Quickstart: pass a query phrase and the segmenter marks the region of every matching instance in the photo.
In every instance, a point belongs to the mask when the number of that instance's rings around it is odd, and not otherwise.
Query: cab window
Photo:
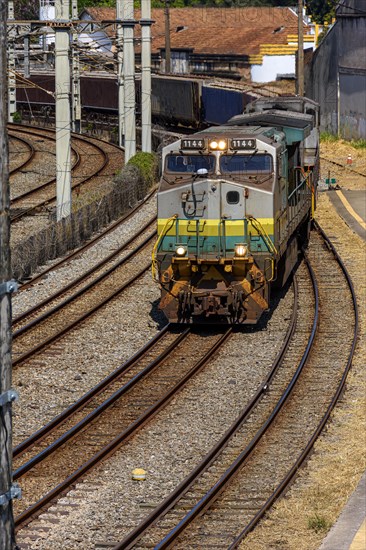
[[[220,169],[221,173],[249,173],[253,174],[264,173],[268,173],[272,172],[272,157],[267,154],[236,154],[232,155],[222,155],[220,158]]]
[[[168,155],[166,158],[166,170],[170,172],[175,172],[182,173],[186,172],[195,173],[200,169],[204,168],[207,169],[208,173],[213,173],[215,166],[215,155]]]

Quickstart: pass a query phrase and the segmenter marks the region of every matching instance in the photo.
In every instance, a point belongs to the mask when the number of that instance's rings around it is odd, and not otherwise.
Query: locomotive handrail
[[[313,172],[308,172],[308,174],[305,173],[302,167],[295,167],[295,169],[299,169],[304,178],[304,179],[300,181],[299,185],[288,195],[288,200],[305,184],[306,184],[313,194],[314,192],[313,185],[308,181],[312,173]]]
[[[273,254],[277,256],[278,254],[277,250],[275,246],[259,220],[252,216],[250,216],[246,219],[248,219],[254,228],[262,237],[269,251]]]
[[[174,220],[178,219],[178,214],[174,214],[174,215],[167,219],[163,229],[158,238],[153,248],[152,253],[152,275],[154,280],[157,280],[156,275],[157,270],[156,266],[157,262],[156,258],[156,254],[161,243],[168,229],[168,224]]]

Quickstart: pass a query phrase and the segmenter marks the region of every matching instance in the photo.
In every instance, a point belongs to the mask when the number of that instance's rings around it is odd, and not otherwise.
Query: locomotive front
[[[163,149],[163,172],[158,195],[158,237],[153,253],[153,271],[161,286],[161,298],[160,307],[171,322],[188,323],[256,323],[260,316],[269,306],[269,283],[274,277],[276,254],[274,234],[274,188],[276,180],[277,159],[283,145],[279,136],[275,139],[261,127],[250,127],[246,128],[223,126],[209,129],[178,141]]]

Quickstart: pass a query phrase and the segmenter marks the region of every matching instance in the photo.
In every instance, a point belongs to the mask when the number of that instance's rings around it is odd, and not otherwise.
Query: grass
[[[361,139],[357,140],[353,140],[350,142],[353,147],[357,149],[362,149],[366,148],[366,139]]]
[[[316,512],[314,515],[308,518],[308,528],[313,530],[317,533],[322,532],[327,532],[330,527],[331,527],[331,523],[327,521],[324,517],[319,515]]]
[[[326,131],[320,133],[320,140],[321,142],[332,143],[338,141],[340,141],[340,138],[336,135]]]
[[[356,149],[362,149],[366,148],[366,139],[361,139],[348,141],[338,137],[338,136],[327,131],[325,131],[320,133],[320,141],[323,143],[333,143],[337,142],[341,144],[349,145]]]
[[[145,182],[152,186],[157,179],[157,159],[156,155],[152,153],[143,152],[139,152],[128,161],[128,165],[133,165],[138,167]]]

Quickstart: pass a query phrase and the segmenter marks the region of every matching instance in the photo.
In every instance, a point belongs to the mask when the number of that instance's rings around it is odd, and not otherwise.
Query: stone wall
[[[30,276],[39,265],[43,265],[48,261],[65,254],[69,251],[79,246],[90,238],[97,231],[132,208],[147,194],[149,184],[143,180],[139,170],[133,166],[126,166],[122,171],[112,191],[97,201],[86,205],[69,217],[57,222],[51,220],[43,230],[20,243],[12,252],[12,270],[13,278],[20,280]]]

